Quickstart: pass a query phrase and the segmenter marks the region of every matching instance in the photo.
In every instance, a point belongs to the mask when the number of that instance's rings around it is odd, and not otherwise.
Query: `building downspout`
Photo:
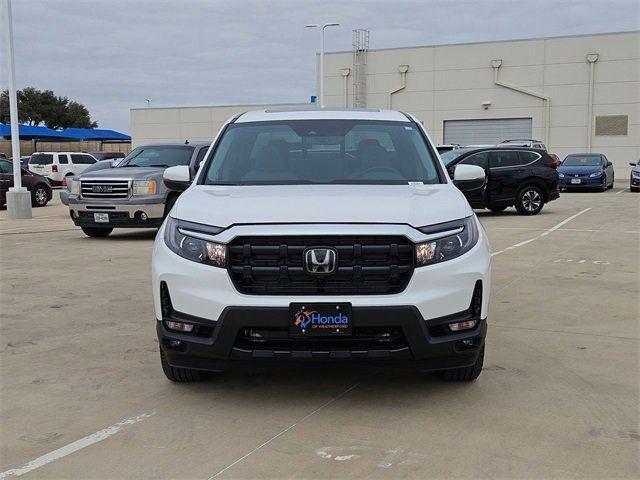
[[[592,54],[587,54],[586,59],[589,64],[589,71],[588,114],[588,121],[587,144],[587,152],[591,154],[592,146],[592,140],[593,132],[592,134],[593,122],[593,103],[594,81],[594,76],[595,64],[599,58],[599,54],[594,53]]]
[[[392,95],[406,88],[406,75],[409,69],[409,65],[404,64],[398,66],[398,70],[401,75],[401,86],[388,92],[387,106],[390,110],[392,107]]]
[[[499,80],[499,69],[503,63],[501,59],[491,60],[491,66],[494,70],[494,84],[506,88],[528,95],[538,98],[543,100],[545,105],[544,121],[545,125],[544,143],[549,148],[550,113],[550,97],[546,95],[521,87],[505,83]]]
[[[345,109],[348,108],[348,78],[351,72],[351,68],[345,68],[341,69],[341,74],[343,78],[343,106]]]

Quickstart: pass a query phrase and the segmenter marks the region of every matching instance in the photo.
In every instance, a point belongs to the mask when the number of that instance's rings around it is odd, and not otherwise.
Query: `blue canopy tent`
[[[89,140],[108,141],[120,141],[127,142],[131,140],[130,136],[112,130],[100,129],[70,128],[63,130],[54,130],[46,127],[23,125],[19,125],[19,137],[24,140],[75,141]],[[0,137],[7,139],[11,138],[10,124],[0,124]]]

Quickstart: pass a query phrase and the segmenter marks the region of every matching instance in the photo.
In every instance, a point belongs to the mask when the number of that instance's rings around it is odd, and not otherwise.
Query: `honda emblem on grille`
[[[335,271],[337,263],[337,252],[334,248],[320,247],[315,247],[309,248],[304,252],[304,261],[306,269],[309,273],[320,274],[327,274],[332,273]]]
[[[110,185],[93,185],[92,188],[92,193],[111,193],[112,191],[112,186]]]

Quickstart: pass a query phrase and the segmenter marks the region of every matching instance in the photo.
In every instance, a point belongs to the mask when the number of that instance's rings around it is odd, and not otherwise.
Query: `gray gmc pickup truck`
[[[189,166],[192,179],[209,148],[210,143],[186,143],[184,144],[158,144],[136,147],[117,167],[98,171],[76,177],[71,186],[68,201],[71,218],[76,225],[81,227],[84,233],[91,237],[106,237],[116,228],[158,228],[180,193],[166,189],[162,178],[165,168],[183,165]]]

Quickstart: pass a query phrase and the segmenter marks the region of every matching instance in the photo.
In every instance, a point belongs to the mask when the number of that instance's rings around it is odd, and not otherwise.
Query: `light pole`
[[[21,218],[23,219],[32,217],[31,206],[31,196],[28,190],[21,185],[20,145],[17,100],[15,80],[13,38],[12,25],[11,4],[11,0],[3,0],[4,8],[4,26],[7,62],[8,84],[12,147],[12,151],[14,186],[9,189],[6,196],[7,210],[7,214],[8,218]]]
[[[326,23],[321,26],[318,24],[310,24],[306,25],[306,28],[316,28],[321,27],[321,38],[320,61],[319,73],[320,75],[320,82],[319,101],[321,108],[324,108],[324,32],[327,27],[339,26],[339,23]]]

